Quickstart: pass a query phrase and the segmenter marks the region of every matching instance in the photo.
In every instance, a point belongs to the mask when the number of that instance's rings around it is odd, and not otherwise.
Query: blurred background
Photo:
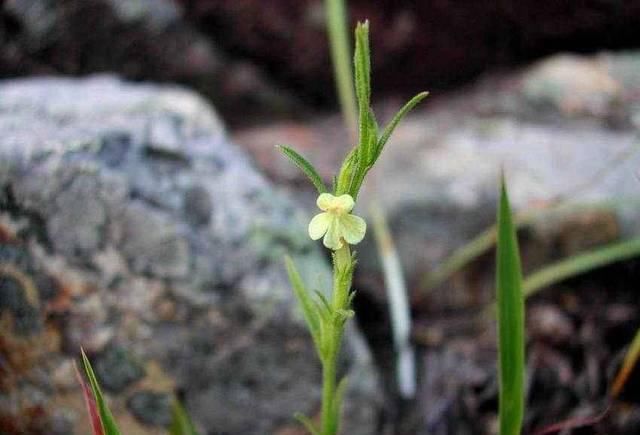
[[[319,370],[291,297],[281,259],[285,252],[293,253],[312,282],[326,282],[329,261],[306,236],[307,219],[315,209],[315,194],[302,175],[273,149],[282,142],[302,151],[329,181],[350,147],[337,100],[326,32],[325,4],[319,0],[0,0],[0,377],[0,434],[86,434],[88,425],[71,363],[83,345],[128,434],[160,433],[168,424],[170,397],[179,396],[203,434],[302,434],[290,417],[297,410],[314,416],[319,410]],[[385,252],[376,245],[372,228],[359,250],[357,324],[346,340],[343,370],[352,379],[345,417],[347,434],[488,434],[496,432],[495,330],[491,319],[483,316],[494,295],[492,242],[469,257],[459,251],[494,224],[499,168],[505,169],[515,208],[522,214],[521,239],[525,277],[558,261],[618,243],[629,243],[626,253],[587,273],[547,282],[528,300],[527,434],[569,418],[585,427],[564,433],[635,434],[640,433],[640,376],[637,368],[614,395],[610,387],[640,323],[639,273],[640,200],[640,1],[433,1],[347,0],[350,28],[365,18],[371,23],[373,105],[380,122],[386,122],[407,98],[424,89],[432,94],[397,130],[360,201],[363,216],[374,202],[383,209],[400,261],[410,305],[411,338],[406,344],[415,350],[415,392],[408,394],[396,385],[393,328],[382,264]],[[465,259],[455,267],[445,267],[456,253]]]

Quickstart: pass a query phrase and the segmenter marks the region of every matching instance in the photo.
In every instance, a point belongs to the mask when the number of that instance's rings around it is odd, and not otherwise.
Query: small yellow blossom
[[[328,193],[322,193],[317,200],[317,205],[324,212],[315,216],[311,221],[308,228],[309,235],[313,240],[317,240],[324,236],[323,243],[326,247],[333,250],[337,250],[341,248],[346,241],[349,244],[357,244],[363,239],[366,231],[366,222],[361,218],[350,213],[354,206],[354,200],[350,195],[346,194],[337,197]]]

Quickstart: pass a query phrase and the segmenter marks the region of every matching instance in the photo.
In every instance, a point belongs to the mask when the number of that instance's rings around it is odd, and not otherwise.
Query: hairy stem
[[[337,417],[333,411],[334,410],[333,401],[335,395],[336,385],[336,361],[335,352],[330,352],[334,355],[328,357],[323,363],[323,381],[322,404],[322,435],[335,435],[336,433],[335,428],[337,424],[336,417]]]
[[[336,369],[338,356],[341,346],[344,328],[344,321],[339,321],[337,317],[330,326],[331,330],[326,333],[326,354],[322,361],[323,375],[322,410],[322,435],[336,435],[338,430],[339,410],[334,402],[336,394],[337,376]],[[352,274],[352,259],[349,245],[345,243],[342,248],[335,251],[334,260],[334,285],[331,303],[335,313],[349,309],[349,296]]]

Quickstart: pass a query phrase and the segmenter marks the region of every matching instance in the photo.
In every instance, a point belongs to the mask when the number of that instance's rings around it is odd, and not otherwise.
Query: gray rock
[[[65,414],[62,395],[49,380],[56,364],[43,364],[46,360],[63,362],[77,355],[79,344],[87,350],[111,399],[117,418],[127,422],[124,433],[156,433],[139,424],[147,422],[150,407],[162,406],[162,401],[149,400],[148,391],[162,395],[179,390],[196,424],[207,433],[266,434],[293,423],[292,416],[297,410],[312,415],[319,411],[320,373],[310,340],[292,296],[282,262],[284,253],[292,254],[307,282],[323,289],[331,282],[327,262],[306,235],[307,216],[283,193],[273,188],[251,165],[245,155],[228,141],[223,127],[213,110],[194,94],[178,88],[124,83],[110,76],[82,79],[43,78],[0,82],[0,252],[3,289],[16,293],[6,275],[9,267],[19,270],[37,292],[29,325],[50,322],[49,333],[60,338],[22,364],[19,380],[45,397],[50,405],[61,404],[56,418],[85,412],[81,409]],[[370,356],[358,332],[352,328],[346,339],[343,372],[350,376],[345,433],[374,434],[380,395]],[[31,340],[47,339],[40,328],[27,328],[16,310],[26,305],[25,295],[0,303],[0,314],[15,321],[5,334],[29,333]],[[19,409],[9,412],[15,422],[27,419]],[[14,339],[10,353],[27,352]],[[75,419],[75,433],[87,432]],[[129,408],[135,418],[124,418]]]
[[[365,201],[374,197],[387,211],[408,281],[417,285],[428,271],[440,264],[448,255],[494,223],[500,173],[504,169],[512,203],[516,210],[530,210],[559,201],[573,205],[574,213],[565,212],[555,217],[547,215],[534,223],[530,240],[546,246],[528,268],[574,253],[584,248],[640,234],[638,198],[640,158],[638,150],[639,88],[640,65],[637,54],[608,54],[595,57],[556,56],[510,76],[489,79],[449,99],[444,98],[410,116],[399,126],[384,152],[374,172],[375,181],[363,195]],[[448,292],[431,292],[430,307],[459,307],[491,298],[491,286],[477,300],[469,294],[480,282],[476,274],[463,279],[447,282]],[[378,269],[375,246],[365,244],[360,250],[360,275],[371,276]],[[599,213],[574,212],[577,205],[602,204]],[[480,274],[491,279],[485,268]],[[530,260],[537,255],[526,255]]]

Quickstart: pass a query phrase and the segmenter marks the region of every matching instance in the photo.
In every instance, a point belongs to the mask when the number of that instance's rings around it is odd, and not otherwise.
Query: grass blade
[[[497,225],[492,225],[464,245],[457,249],[432,271],[424,274],[420,282],[420,291],[427,292],[432,290],[447,280],[455,273],[495,246],[497,234]],[[608,212],[616,207],[617,201],[612,201],[582,204],[574,203],[557,202],[553,200],[542,209],[532,208],[515,214],[514,219],[517,230],[548,218],[557,218],[564,215],[569,216],[586,211],[599,211]],[[628,203],[631,199],[625,199],[624,203]]]
[[[104,432],[104,435],[120,435],[120,432],[102,394],[101,390],[90,363],[83,349],[81,351],[82,360],[85,372],[89,381],[97,407]]]
[[[640,255],[640,238],[636,238],[625,241],[614,243],[597,249],[562,260],[541,269],[527,277],[524,283],[524,292],[526,298],[541,289],[567,278],[578,275],[587,271],[616,262],[636,257]]]
[[[347,28],[347,15],[345,5],[343,0],[325,0],[327,17],[327,27],[334,70],[334,75],[343,116],[346,125],[350,132],[351,137],[355,142],[355,137],[357,109],[354,90],[354,86],[352,80],[351,58]]]
[[[325,193],[328,191],[322,179],[313,166],[302,156],[291,148],[283,145],[280,145],[276,147],[297,166],[309,179],[320,193]]]
[[[172,403],[172,421],[169,430],[170,435],[198,435],[194,425],[186,411],[179,401],[175,398]]]
[[[636,334],[624,358],[622,365],[613,382],[611,389],[611,395],[613,398],[617,397],[624,387],[626,382],[638,361],[640,357],[640,328]]]
[[[522,280],[520,260],[515,228],[509,203],[506,187],[503,179],[501,185],[500,201],[498,215],[497,267],[496,275],[497,281],[499,375],[500,386],[499,397],[499,413],[500,435],[520,435],[524,409],[524,381],[525,359],[524,316],[524,299],[522,289]]]

